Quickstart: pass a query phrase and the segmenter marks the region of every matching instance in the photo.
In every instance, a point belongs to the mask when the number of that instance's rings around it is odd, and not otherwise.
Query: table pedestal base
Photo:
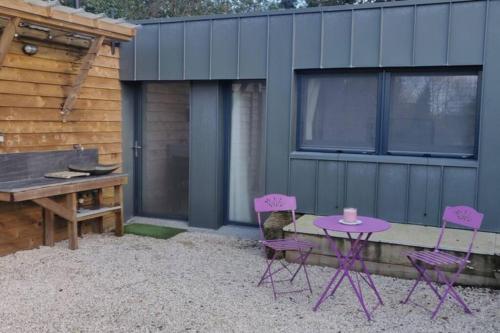
[[[347,278],[354,291],[359,302],[368,319],[371,320],[371,314],[379,305],[383,305],[383,302],[363,259],[360,254],[366,246],[367,242],[372,233],[359,233],[357,238],[353,238],[349,232],[347,234],[351,243],[351,248],[345,255],[340,251],[336,245],[335,241],[325,228],[324,230],[325,234],[329,241],[332,249],[339,261],[339,266],[336,272],[326,286],[323,292],[312,310],[316,311],[319,307],[329,296],[333,296],[336,291],[344,279]],[[367,284],[374,293],[377,299],[377,305],[370,311],[368,310],[362,291],[360,278]],[[355,266],[356,262],[360,262],[361,272],[349,271]],[[355,274],[356,283],[351,275]]]

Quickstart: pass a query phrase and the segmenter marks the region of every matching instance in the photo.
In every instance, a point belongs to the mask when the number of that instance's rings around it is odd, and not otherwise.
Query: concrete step
[[[368,269],[375,274],[412,279],[417,278],[417,273],[403,253],[410,250],[433,249],[436,243],[441,228],[424,226],[393,223],[391,229],[385,232],[373,234],[366,248],[362,254],[366,261]],[[500,234],[480,232],[476,237],[470,259],[471,263],[458,280],[459,284],[500,288]],[[297,220],[297,232],[300,238],[314,242],[318,244],[318,248],[314,250],[308,260],[309,264],[338,267],[338,262],[332,251],[323,231],[313,225],[315,215],[304,215]],[[473,232],[467,230],[449,229],[445,234],[441,248],[457,256],[465,256]],[[350,243],[345,233],[332,233],[338,247],[345,253],[349,248]],[[282,229],[286,238],[293,235],[293,225],[289,224]],[[290,251],[286,253],[287,260],[292,261],[296,258],[296,253]]]

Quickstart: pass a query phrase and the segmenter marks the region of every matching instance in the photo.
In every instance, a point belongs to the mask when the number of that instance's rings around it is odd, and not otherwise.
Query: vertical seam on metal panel
[[[347,200],[347,192],[348,174],[348,161],[344,161],[344,184],[343,205],[346,206]]]
[[[448,16],[448,22],[447,41],[446,60],[446,65],[449,65],[450,47],[451,32],[452,14],[452,1],[450,1],[448,5],[448,11],[449,9]]]
[[[353,51],[354,27],[354,10],[351,10],[351,26],[350,45],[350,63],[349,67],[353,67]]]
[[[220,211],[218,205],[218,204],[220,192],[218,184],[219,178],[219,171],[218,173],[219,168],[217,164],[219,160],[220,154],[219,134],[220,129],[219,122],[219,87],[217,84],[216,95],[216,113],[215,117],[216,123],[215,129],[216,127],[216,148],[217,146],[216,155],[216,162],[215,171],[216,169],[214,180],[215,178],[215,188],[214,205],[216,209],[216,215],[217,221],[219,218]]]
[[[184,21],[183,24],[183,80],[187,79],[186,78],[186,21]]]
[[[192,106],[193,102],[192,98],[193,92],[193,86],[192,82],[189,82],[189,120],[188,127],[189,131],[188,138],[189,160],[188,173],[189,177],[188,184],[188,226],[190,223],[190,218],[192,217],[191,210],[192,206],[191,199],[193,192],[194,194],[192,182],[193,176],[192,178],[193,171],[192,164],[191,164],[193,160],[192,156],[193,137],[192,139],[193,132],[192,127]]]
[[[296,35],[295,37],[296,31],[296,23],[295,25],[296,17],[294,12],[292,15],[292,73],[296,66],[295,61],[295,41]]]
[[[289,125],[288,134],[289,138],[288,143],[288,148],[287,155],[291,154],[292,146],[292,128],[294,116],[294,99],[293,101],[294,84],[295,80],[294,79],[295,57],[296,22],[296,17],[294,13],[292,16],[292,34],[291,39],[292,57],[291,61],[292,65],[290,76],[291,74],[290,81],[290,99]],[[288,168],[290,171],[290,164],[288,159]],[[287,193],[289,189],[287,181]]]
[[[239,16],[237,23],[238,21],[237,36],[237,61],[236,76],[239,81],[240,77],[240,48],[241,30],[241,19]]]
[[[212,48],[213,38],[213,20],[210,20],[210,27],[209,46],[209,80],[213,79],[212,78],[212,54],[213,46]]]
[[[479,133],[481,133],[483,118],[481,114],[483,112],[484,98],[484,89],[483,85],[485,81],[484,78],[484,68],[486,60],[487,42],[488,25],[489,15],[489,10],[490,0],[487,0],[486,3],[485,24],[483,42],[483,52],[482,61],[483,71],[481,77],[481,84],[480,105],[479,124],[478,129]],[[480,184],[479,180],[481,175],[481,163],[479,163],[476,169],[476,183],[475,200],[475,204],[476,208],[479,208],[479,192]],[[477,135],[477,141],[478,148],[477,155],[478,161],[480,161],[481,151],[481,140],[480,135]]]
[[[382,65],[383,49],[382,51],[383,35],[383,29],[384,23],[383,25],[384,15],[384,7],[380,8],[380,13],[379,18],[380,22],[379,33],[379,51],[378,58],[379,56],[378,63],[379,67],[383,66]]]
[[[323,51],[324,53],[324,11],[321,11],[321,23],[320,30],[321,28],[320,35],[321,33],[320,42],[320,67],[321,69],[325,66],[323,64],[324,58]]]
[[[268,145],[269,131],[269,109],[268,105],[269,101],[269,60],[270,54],[269,50],[270,44],[270,17],[271,16],[267,15],[267,28],[266,35],[267,33],[266,58],[266,109],[265,140],[265,154],[266,158],[265,163],[265,180],[266,178],[265,185],[266,193],[268,193],[269,189],[268,175],[269,161],[269,150],[267,146]],[[288,179],[291,179],[290,172],[290,167],[288,173]]]
[[[408,223],[409,221],[409,211],[410,191],[410,183],[411,179],[410,177],[411,169],[411,165],[409,164],[407,164],[407,168],[406,187],[405,207],[404,217],[404,221],[402,222]]]
[[[161,25],[159,22],[157,26],[158,30],[158,40],[157,38],[158,46],[158,55],[157,53],[158,58],[157,62],[158,70],[158,80],[161,80]]]
[[[133,65],[133,78],[135,82],[137,79],[137,45],[136,47],[137,36],[133,41],[133,60],[134,58]]]
[[[444,171],[444,166],[441,166],[440,183],[440,192],[438,212],[438,218],[439,218],[438,222],[440,225],[439,221],[441,221],[441,217],[443,209],[443,204],[444,198],[443,200],[444,192],[444,175],[445,169]]]
[[[416,36],[417,18],[417,5],[414,5],[413,25],[412,38],[412,61],[411,59],[412,66],[415,66],[415,58],[416,40]]]
[[[426,219],[427,221],[428,212],[428,208],[429,188],[429,170],[430,166],[427,164],[429,164],[429,160],[430,159],[426,158],[425,173],[426,180],[425,187],[425,192],[424,199],[425,197],[424,206],[424,216]]]
[[[291,173],[291,169],[290,167],[288,171],[287,188],[287,195],[291,195],[291,192],[290,194],[289,190],[291,187],[291,182],[292,178]],[[291,165],[293,159],[289,154],[288,163]]]
[[[376,167],[375,181],[374,192],[373,205],[374,203],[374,214],[377,218],[379,216],[378,201],[379,190],[380,170],[380,163],[375,163]]]
[[[315,167],[315,179],[314,183],[315,187],[315,196],[314,200],[315,200],[314,210],[314,214],[318,214],[318,197],[319,197],[318,193],[319,169],[319,160],[316,160]]]
[[[337,153],[336,157],[337,177],[337,186],[336,203],[335,212],[338,213],[340,208],[340,195],[343,194],[343,190],[341,193],[340,184],[340,173],[341,161],[339,161],[338,157],[339,157]]]
[[[267,19],[267,25],[266,29],[267,29],[266,33],[267,37],[266,46],[266,80],[270,79],[269,78],[269,58],[270,54],[269,50],[270,44],[270,17],[268,14]],[[266,90],[267,92],[267,89]]]
[[[482,63],[483,67],[484,66],[485,60],[486,42],[488,29],[489,11],[490,0],[487,0],[486,2],[485,13],[483,41]]]

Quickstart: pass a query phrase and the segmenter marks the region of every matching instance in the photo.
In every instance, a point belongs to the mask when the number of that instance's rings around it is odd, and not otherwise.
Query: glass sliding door
[[[229,136],[228,149],[229,153],[228,170],[228,205],[227,218],[228,222],[255,223],[255,215],[253,209],[253,197],[264,195],[265,190],[265,81],[239,81],[231,84],[229,93],[230,97],[229,110]]]
[[[187,219],[188,209],[189,154],[189,82],[169,82],[167,83],[145,83],[143,90],[141,129],[140,179],[139,184],[140,197],[139,208],[139,215],[167,218]]]

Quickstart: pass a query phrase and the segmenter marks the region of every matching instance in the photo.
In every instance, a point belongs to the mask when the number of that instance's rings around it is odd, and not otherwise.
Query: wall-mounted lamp
[[[22,49],[25,54],[30,55],[35,55],[38,51],[38,46],[31,44],[25,44]]]

